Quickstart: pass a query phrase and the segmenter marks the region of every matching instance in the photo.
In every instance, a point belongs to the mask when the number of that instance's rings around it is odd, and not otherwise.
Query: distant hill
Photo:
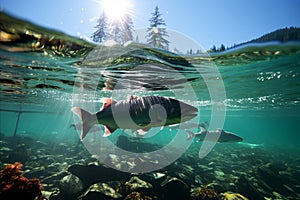
[[[260,43],[276,41],[279,42],[298,41],[300,41],[300,28],[294,27],[289,27],[291,28],[286,27],[286,28],[276,30],[270,33],[264,35],[256,39],[242,43],[233,45],[234,46],[230,47],[224,48],[226,47],[222,44],[220,48],[218,48],[214,45],[208,52],[220,52],[238,47],[244,45],[254,43]]]
[[[246,42],[235,45],[233,47],[227,48],[229,49],[237,47],[243,45],[251,43],[261,43],[275,41],[281,42],[296,41],[300,41],[300,28],[294,27],[287,28],[287,27],[285,28],[276,30],[270,33],[264,35],[256,39]]]

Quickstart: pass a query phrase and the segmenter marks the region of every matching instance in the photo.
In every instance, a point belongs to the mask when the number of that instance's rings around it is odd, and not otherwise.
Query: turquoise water
[[[120,100],[128,95],[162,95],[179,99],[199,108],[199,122],[207,121],[211,124],[213,106],[219,103],[225,107],[224,124],[223,129],[235,133],[244,139],[242,143],[217,143],[212,151],[204,158],[199,158],[198,153],[202,143],[193,142],[186,152],[174,163],[159,170],[178,177],[194,187],[214,183],[214,189],[220,193],[228,191],[239,193],[251,199],[267,198],[299,199],[300,188],[299,181],[300,103],[300,43],[271,43],[247,46],[227,52],[209,55],[196,55],[192,56],[176,55],[136,43],[125,47],[97,47],[92,44],[28,24],[24,26],[33,33],[23,34],[26,29],[21,29],[16,22],[0,27],[8,36],[2,36],[0,47],[0,80],[1,86],[0,127],[2,146],[11,148],[7,138],[18,138],[19,143],[25,143],[32,156],[39,147],[35,149],[26,143],[24,138],[31,138],[35,141],[45,142],[56,151],[55,154],[63,155],[69,165],[76,163],[76,159],[69,163],[68,158],[61,146],[72,147],[80,145],[78,133],[71,125],[77,122],[70,110],[75,105],[92,106],[90,110],[98,110],[102,105],[100,98],[112,96]],[[146,144],[161,146],[168,144],[176,134],[183,132],[183,141],[186,136],[183,130],[171,130],[167,127],[156,130],[157,134],[139,140],[146,148],[140,151],[152,151]],[[278,175],[278,183],[270,184],[264,176],[254,170],[271,165],[277,165],[283,168],[277,171],[272,168],[274,174]],[[219,86],[213,87],[213,93],[223,101],[212,102],[206,80],[217,82],[222,80],[225,90],[225,100],[221,98],[224,94]],[[120,135],[129,135],[118,129],[108,140],[116,144]],[[203,183],[193,183],[182,174],[193,177],[200,175]],[[179,166],[190,166],[194,168],[194,174],[185,173]],[[91,154],[80,159],[80,164],[89,164]],[[1,153],[1,165],[7,164],[7,156]],[[257,186],[255,195],[249,190],[251,184]],[[219,71],[221,78],[210,70],[213,66]],[[215,175],[220,171],[225,174],[223,179]],[[247,183],[244,189],[238,186],[243,181]],[[45,190],[53,191],[50,182]],[[99,125],[98,136],[104,132]],[[32,157],[23,163],[30,165]],[[212,172],[203,170],[210,167],[214,168]],[[9,22],[18,20],[4,18]],[[70,159],[76,154],[68,153]],[[40,174],[44,179],[48,175]],[[12,27],[17,30],[12,34]],[[18,161],[10,158],[10,162]],[[178,169],[183,173],[178,175]],[[235,174],[235,178],[229,175]],[[133,148],[136,152],[140,150]],[[44,147],[40,147],[42,152]]]

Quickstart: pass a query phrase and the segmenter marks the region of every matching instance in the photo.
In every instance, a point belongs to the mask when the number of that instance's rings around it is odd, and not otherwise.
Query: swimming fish
[[[185,130],[188,135],[187,141],[188,140],[195,138],[195,137],[198,138],[197,142],[205,140],[204,139],[208,133],[211,137],[206,138],[206,140],[213,140],[214,138],[218,138],[217,142],[241,142],[243,139],[240,137],[230,132],[227,132],[221,129],[213,130],[208,131],[206,127],[208,126],[208,122],[207,121],[203,123],[195,123],[187,122],[180,124],[169,125],[169,128],[174,129],[176,128],[177,129]],[[201,129],[201,131],[195,133],[190,130],[190,129],[194,128]]]
[[[171,130],[178,129],[183,130],[187,130],[197,128],[198,131],[200,131],[200,128],[207,128],[205,127],[209,124],[208,123],[207,121],[203,123],[199,123],[187,122],[179,124],[175,124],[169,125],[169,127]]]
[[[243,139],[237,135],[234,134],[230,132],[227,132],[221,129],[216,129],[218,130],[209,130],[211,131],[206,130],[196,133],[191,132],[193,131],[187,130],[185,131],[189,134],[189,138],[187,139],[195,138],[196,136],[198,142],[201,141],[205,140],[204,139],[208,140],[212,140],[218,137],[217,142],[222,142],[220,143],[227,142],[241,142]],[[206,137],[207,133],[208,134],[213,137]]]
[[[105,128],[104,136],[108,136],[118,128],[129,129],[133,131],[140,130],[146,132],[153,127],[168,126],[166,125],[176,124],[187,121],[197,116],[198,109],[181,101],[171,98],[160,96],[129,96],[128,99],[117,102],[110,98],[106,98],[102,107],[99,112],[92,114],[79,107],[73,107],[72,112],[79,116],[82,121],[82,125],[81,140],[85,137],[91,128],[96,124],[103,124]]]

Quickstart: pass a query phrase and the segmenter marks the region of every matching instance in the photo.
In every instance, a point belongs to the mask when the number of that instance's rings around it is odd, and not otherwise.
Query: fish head
[[[182,102],[180,102],[181,118],[181,122],[187,121],[197,116],[198,112],[198,109],[195,107]]]

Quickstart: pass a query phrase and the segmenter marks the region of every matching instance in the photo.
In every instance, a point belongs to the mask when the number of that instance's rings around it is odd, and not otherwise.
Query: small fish
[[[205,139],[205,138],[209,140],[211,139],[218,138],[217,142],[222,142],[220,143],[229,142],[241,142],[243,139],[240,137],[230,132],[227,132],[221,129],[214,130],[208,131],[206,128],[206,124],[204,123],[202,123],[200,127],[201,129],[201,131],[197,133],[193,133],[193,132],[189,130],[185,130],[188,134],[189,135],[188,139],[197,138],[198,138],[197,142],[202,141]],[[215,136],[206,138],[207,133],[208,134],[211,136]]]
[[[198,123],[187,122],[179,124],[175,124],[169,125],[169,128],[172,129],[189,130],[190,129],[197,128],[199,132],[200,130],[200,128],[206,128],[206,127],[208,124],[207,120],[206,122],[198,124]]]
[[[161,96],[129,96],[128,99],[117,102],[109,98],[104,99],[104,103],[102,108],[99,112],[92,114],[78,107],[73,107],[72,112],[79,116],[82,120],[82,125],[81,140],[85,137],[91,128],[96,124],[103,124],[105,128],[104,136],[108,136],[119,128],[133,130],[131,131],[141,130],[141,132],[146,132],[153,127],[167,126],[173,124],[177,124],[191,119],[198,115],[198,109],[179,100]]]

